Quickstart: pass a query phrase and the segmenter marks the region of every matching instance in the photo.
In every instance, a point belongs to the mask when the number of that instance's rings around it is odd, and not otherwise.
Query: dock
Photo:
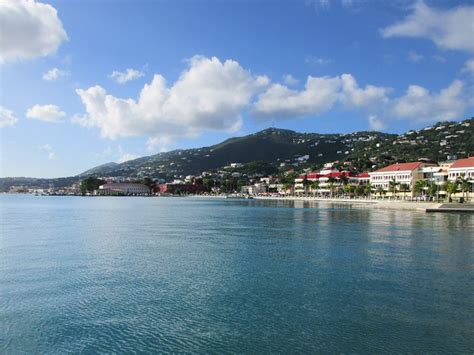
[[[452,203],[448,204],[443,204],[437,208],[430,208],[426,209],[427,214],[428,213],[474,213],[474,204],[470,203]]]

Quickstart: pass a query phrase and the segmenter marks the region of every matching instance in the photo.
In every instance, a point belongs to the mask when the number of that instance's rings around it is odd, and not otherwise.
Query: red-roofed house
[[[411,191],[416,181],[423,179],[423,167],[436,166],[438,165],[434,163],[418,162],[411,162],[407,163],[401,163],[393,164],[375,171],[373,172],[369,172],[371,186],[372,185],[376,190],[379,186],[385,190],[388,190],[390,185],[390,181],[395,180],[396,183],[409,185]]]
[[[474,156],[469,158],[461,159],[456,160],[448,169],[448,180],[455,181],[459,177],[463,176],[465,178],[474,182]]]

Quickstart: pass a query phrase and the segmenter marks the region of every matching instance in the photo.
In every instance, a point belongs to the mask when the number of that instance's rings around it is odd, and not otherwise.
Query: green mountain
[[[332,134],[300,133],[289,130],[270,128],[247,136],[231,138],[213,146],[191,149],[171,151],[143,157],[119,164],[115,163],[102,164],[74,177],[55,179],[7,178],[0,179],[0,189],[7,190],[10,185],[43,186],[63,186],[86,176],[120,176],[140,179],[146,176],[166,180],[185,175],[197,175],[204,171],[210,171],[220,169],[232,163],[240,163],[247,164],[247,170],[257,174],[260,168],[263,174],[282,169],[320,168],[326,162],[338,161],[346,167],[359,171],[370,170],[395,162],[411,161],[423,158],[440,161],[474,155],[474,118],[458,122],[443,122],[417,131],[413,130],[400,135],[377,132],[357,132],[349,134]]]
[[[121,176],[141,178],[145,176],[168,179],[182,175],[199,174],[204,171],[219,169],[232,163],[248,163],[258,161],[278,167],[318,167],[327,162],[335,161],[350,162],[355,170],[371,169],[397,161],[407,161],[425,158],[438,161],[474,155],[474,118],[459,122],[444,122],[416,131],[410,131],[400,135],[377,132],[357,132],[349,134],[332,134],[300,133],[289,130],[270,128],[247,136],[232,138],[212,146],[193,149],[177,150],[140,158],[120,164],[102,166],[93,169],[94,174],[104,176]]]

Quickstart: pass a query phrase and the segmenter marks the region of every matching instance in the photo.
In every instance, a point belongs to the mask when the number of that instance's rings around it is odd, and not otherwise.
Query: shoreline
[[[288,196],[283,197],[263,196],[252,196],[252,200],[258,200],[263,201],[267,200],[272,201],[297,201],[336,204],[346,204],[356,208],[371,208],[382,209],[405,210],[424,212],[438,212],[461,213],[474,213],[474,203],[467,203],[461,204],[453,203],[449,204],[441,202],[414,201],[394,200],[378,200],[356,199],[321,198],[315,197],[310,197]],[[225,199],[225,196],[214,196],[210,195],[204,196],[200,195],[196,195],[192,197],[207,198],[212,198]]]

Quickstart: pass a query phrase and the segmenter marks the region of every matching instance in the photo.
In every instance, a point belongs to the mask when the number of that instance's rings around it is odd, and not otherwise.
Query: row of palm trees
[[[461,191],[463,198],[467,197],[472,185],[463,175],[453,182],[447,182],[443,185],[439,185],[431,181],[422,180],[418,180],[413,187],[413,196],[417,197],[435,197],[439,200],[440,196],[440,192],[446,192],[450,201],[451,195]],[[346,176],[338,178],[329,177],[327,183],[326,187],[329,192],[330,197],[346,196],[369,197],[374,194],[380,197],[386,194],[386,191],[380,186],[375,189],[370,183],[363,185],[357,185],[351,184]],[[410,186],[405,183],[400,183],[394,179],[389,182],[388,192],[394,197],[402,193],[405,200],[407,193],[411,192]],[[322,194],[319,180],[311,181],[305,178],[302,183],[304,188],[305,194],[310,190],[313,195]]]

